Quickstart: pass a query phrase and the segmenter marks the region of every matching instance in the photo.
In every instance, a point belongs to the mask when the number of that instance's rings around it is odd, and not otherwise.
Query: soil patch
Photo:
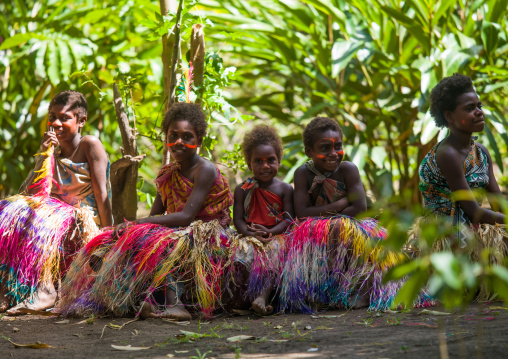
[[[443,307],[435,307],[427,310],[417,309],[402,313],[370,312],[366,310],[344,311],[330,311],[312,315],[296,314],[260,317],[248,312],[241,312],[246,315],[232,317],[224,316],[208,321],[196,319],[184,326],[159,319],[129,322],[134,318],[94,318],[88,320],[41,316],[1,317],[0,324],[0,358],[163,358],[200,358],[206,353],[206,358],[418,358],[426,357],[445,358],[446,352],[449,358],[506,358],[508,354],[508,310],[499,301],[485,304],[474,304],[463,310],[446,311]],[[44,343],[52,348],[33,349],[26,347],[17,348],[6,339],[18,344]],[[125,349],[134,347],[149,348],[140,350],[118,350],[114,346]]]

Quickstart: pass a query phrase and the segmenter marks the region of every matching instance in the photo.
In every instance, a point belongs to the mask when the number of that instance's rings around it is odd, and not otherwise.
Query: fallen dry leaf
[[[281,329],[284,327],[280,325],[276,325],[278,326],[275,326],[272,328],[277,329]]]
[[[385,313],[392,314],[396,314],[402,312],[400,311],[395,310],[397,311],[395,311],[388,309],[383,312]]]
[[[187,353],[190,351],[186,350],[183,350],[181,351],[175,350],[175,353]]]
[[[149,349],[152,347],[132,347],[131,345],[123,346],[111,345],[114,349],[124,351],[136,351]]]
[[[168,322],[174,324],[183,326],[185,325],[189,325],[190,323],[190,321],[178,321],[174,319],[165,318],[161,319],[166,322]]]
[[[303,328],[306,330],[310,330],[313,328],[309,325],[308,325]]]
[[[19,328],[15,327],[13,327],[12,331],[14,332],[18,332],[19,330]]]
[[[422,311],[417,314],[421,314],[435,315],[439,316],[450,315],[450,313],[437,311],[424,309]]]
[[[44,343],[39,342],[27,344],[20,344],[12,342],[10,339],[6,339],[17,348],[31,348],[35,349],[52,348],[56,348],[54,347]]]
[[[233,342],[239,342],[249,340],[253,340],[257,339],[256,337],[247,335],[238,335],[240,336],[235,336],[227,338],[228,341]]]
[[[55,322],[55,324],[66,324],[70,322],[70,320],[66,319],[61,321]]]

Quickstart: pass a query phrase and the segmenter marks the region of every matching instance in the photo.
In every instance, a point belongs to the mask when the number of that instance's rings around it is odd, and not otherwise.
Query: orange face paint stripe
[[[193,148],[197,148],[199,146],[197,145],[192,145],[185,143],[182,142],[182,143],[185,147],[193,149]],[[167,146],[170,147],[171,147],[176,145],[176,142],[172,142],[174,143],[168,143]]]

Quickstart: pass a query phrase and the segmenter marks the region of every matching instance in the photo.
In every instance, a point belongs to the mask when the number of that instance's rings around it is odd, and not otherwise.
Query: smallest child
[[[263,315],[270,314],[273,310],[272,306],[267,305],[274,282],[274,276],[281,262],[278,258],[284,245],[284,233],[290,224],[294,215],[293,204],[293,189],[290,185],[275,178],[277,174],[283,154],[282,142],[275,129],[264,125],[259,125],[245,135],[242,145],[243,153],[249,169],[253,172],[253,176],[237,187],[234,194],[233,222],[238,232],[244,236],[250,236],[255,237],[265,244],[266,252],[268,257],[265,264],[271,268],[257,268],[255,260],[251,270],[248,293],[253,295],[252,309]]]

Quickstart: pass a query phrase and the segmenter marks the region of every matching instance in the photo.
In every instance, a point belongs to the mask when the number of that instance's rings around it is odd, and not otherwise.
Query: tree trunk
[[[203,29],[203,25],[199,24],[194,24],[192,28],[191,41],[191,54],[190,56],[193,67],[193,80],[194,88],[197,89],[196,95],[197,95],[196,103],[201,104],[202,100],[202,90],[204,75],[205,47],[204,34]]]
[[[180,41],[181,19],[181,14],[183,6],[183,0],[180,0],[176,16],[176,22],[173,31],[175,37],[173,45],[173,51],[171,65],[170,74],[171,74],[169,90],[169,104],[168,109],[175,101],[175,93],[177,77],[176,78],[177,68],[177,64],[179,59],[180,51]]]
[[[123,147],[122,150],[122,157],[111,165],[112,211],[115,225],[127,220],[135,220],[137,211],[137,191],[136,187],[138,176],[138,169],[139,163],[146,155],[138,155],[136,141],[136,134],[130,126],[128,117],[119,91],[116,83],[113,84],[114,96],[114,101],[117,118],[122,138]]]
[[[183,5],[183,0],[179,0],[178,8],[176,0],[160,0],[160,5],[161,15],[166,15],[169,10],[173,11],[177,10],[177,21],[171,35],[163,34],[162,41],[163,48],[162,55],[164,83],[164,99],[165,109],[164,113],[166,113],[174,102],[174,94],[176,86],[176,67],[180,53],[180,29],[181,13]],[[163,146],[163,165],[168,164],[170,159],[168,150],[166,146]]]

